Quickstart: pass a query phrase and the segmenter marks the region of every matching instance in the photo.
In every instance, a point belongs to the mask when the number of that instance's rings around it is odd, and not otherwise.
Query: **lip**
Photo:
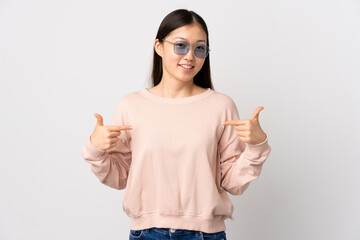
[[[193,65],[185,64],[180,64],[177,66],[182,67],[180,68],[187,72],[189,72],[193,70],[194,68],[194,66]],[[192,68],[188,69],[181,66],[181,65],[192,66]]]

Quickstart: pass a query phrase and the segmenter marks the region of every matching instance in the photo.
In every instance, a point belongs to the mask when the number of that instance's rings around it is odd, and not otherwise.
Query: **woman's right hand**
[[[91,142],[96,148],[104,151],[116,146],[117,143],[119,139],[118,136],[120,136],[121,132],[121,130],[131,130],[133,126],[127,125],[122,125],[104,126],[103,123],[103,119],[101,115],[96,113],[94,113],[94,115],[97,119],[97,123],[93,132],[90,137]]]

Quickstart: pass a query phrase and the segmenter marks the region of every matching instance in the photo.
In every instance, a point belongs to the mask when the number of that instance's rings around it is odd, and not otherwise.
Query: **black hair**
[[[191,25],[197,23],[201,25],[206,34],[206,43],[209,48],[209,36],[207,27],[205,21],[195,12],[184,9],[179,9],[173,11],[166,16],[162,21],[160,25],[155,39],[159,39],[160,42],[163,42],[162,38],[163,39],[174,30],[185,25]],[[194,84],[203,88],[209,88],[214,89],[211,79],[210,64],[210,56],[208,55],[205,60],[203,65],[200,71],[195,75],[193,80]],[[163,72],[162,65],[162,59],[156,52],[154,47],[153,56],[153,62],[151,74],[151,78],[153,86],[155,86],[159,84],[161,80]]]

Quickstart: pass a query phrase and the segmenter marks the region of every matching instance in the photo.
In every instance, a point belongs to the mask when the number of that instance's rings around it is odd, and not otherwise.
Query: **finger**
[[[120,140],[116,137],[112,138],[111,138],[109,142],[111,143],[109,144],[115,144]]]
[[[249,131],[249,127],[242,125],[238,125],[234,127],[236,128],[235,129],[238,131]]]
[[[238,136],[242,137],[246,137],[248,135],[246,133],[241,131],[237,131]]]
[[[131,125],[109,125],[111,126],[107,126],[107,128],[109,131],[118,132],[122,130],[131,130],[133,129]]]
[[[247,139],[244,137],[240,136],[239,139],[243,142],[247,142]]]
[[[119,136],[121,135],[121,131],[111,131],[108,136],[115,139]]]
[[[232,125],[241,125],[246,124],[247,121],[245,120],[228,120],[224,122],[223,121],[223,125],[227,126]]]
[[[260,111],[261,111],[265,108],[261,106],[259,107],[257,107],[254,112],[252,116],[251,120],[257,120],[258,121]]]
[[[97,113],[92,114],[97,118],[97,124],[95,125],[99,126],[103,126],[103,119],[101,115]]]
[[[110,149],[116,146],[117,144],[117,142],[111,144],[109,149]]]

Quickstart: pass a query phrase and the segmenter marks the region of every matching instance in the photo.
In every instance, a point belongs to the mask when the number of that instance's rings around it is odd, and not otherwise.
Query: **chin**
[[[191,74],[191,75],[182,74],[177,78],[180,80],[184,81],[188,81],[193,80],[196,75],[195,73],[195,75]]]
[[[194,77],[194,76],[190,78],[188,77],[184,78],[186,77],[182,77],[178,78],[179,80],[185,82],[192,81]]]

